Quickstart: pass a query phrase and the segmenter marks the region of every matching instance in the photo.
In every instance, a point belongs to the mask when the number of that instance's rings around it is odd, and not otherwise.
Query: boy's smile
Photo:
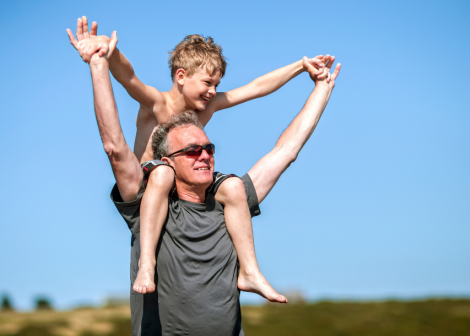
[[[188,77],[185,73],[182,89],[185,102],[188,108],[201,111],[206,109],[207,104],[216,96],[217,87],[220,82],[221,76],[220,71],[217,71],[211,75],[207,72],[205,67],[198,70],[199,71]]]

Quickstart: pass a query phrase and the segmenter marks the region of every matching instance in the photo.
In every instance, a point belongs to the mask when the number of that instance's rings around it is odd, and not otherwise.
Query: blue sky
[[[115,1],[1,2],[0,39],[3,45],[0,61],[2,111],[0,115],[1,195],[0,293],[8,293],[18,308],[30,309],[35,295],[49,296],[56,307],[67,308],[86,303],[100,303],[107,296],[125,296],[129,287],[130,232],[108,198],[114,179],[101,143],[94,117],[90,72],[68,41],[65,28],[75,29],[77,17],[85,15],[99,23],[98,33],[109,35],[117,29],[120,50],[130,59],[140,79],[164,92],[172,87],[166,54],[187,34],[198,33],[211,36],[222,45],[230,65],[218,89],[223,92],[245,84],[263,74],[307,56],[330,53],[343,65],[335,90],[313,137],[261,206],[262,216],[253,219],[256,251],[263,274],[281,294],[297,289],[310,299],[331,298],[372,299],[470,295],[470,166],[469,61],[470,3],[463,1],[355,1],[313,2],[249,1],[206,3],[185,1],[173,2],[142,1],[134,3]],[[302,107],[314,86],[306,74],[302,74],[271,95],[216,114],[206,129],[211,140],[217,145],[216,170],[241,175],[273,147],[277,138]],[[127,143],[133,144],[138,106],[116,82],[112,82]],[[254,295],[242,294],[242,302],[260,302]]]

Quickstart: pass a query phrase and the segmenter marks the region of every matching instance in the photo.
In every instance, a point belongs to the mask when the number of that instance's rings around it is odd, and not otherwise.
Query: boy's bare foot
[[[142,294],[151,293],[155,291],[155,284],[154,280],[155,270],[155,263],[145,262],[141,263],[139,259],[139,270],[135,281],[132,287],[134,291]]]
[[[238,278],[238,288],[243,291],[256,293],[260,295],[268,300],[272,302],[287,303],[288,301],[284,296],[279,294],[275,291],[264,277],[260,272],[249,273],[240,271],[240,274]]]

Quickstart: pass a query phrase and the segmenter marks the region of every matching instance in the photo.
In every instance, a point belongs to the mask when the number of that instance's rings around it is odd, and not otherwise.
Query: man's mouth
[[[206,97],[201,95],[200,97],[207,102],[208,102],[212,99],[210,97]]]
[[[210,168],[208,167],[200,167],[202,168],[197,168],[194,170],[200,170],[198,171],[206,170],[210,170]]]

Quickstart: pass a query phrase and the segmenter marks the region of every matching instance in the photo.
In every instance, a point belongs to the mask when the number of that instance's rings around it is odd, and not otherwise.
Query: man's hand
[[[79,42],[86,39],[95,38],[97,34],[97,30],[98,26],[96,21],[92,23],[90,34],[88,31],[88,22],[86,16],[81,17],[83,18],[78,18],[77,21],[77,38],[76,40],[71,30],[67,28],[66,30],[68,35],[70,39],[71,44],[78,50],[78,42]]]
[[[317,85],[321,83],[326,83],[332,90],[335,85],[335,80],[340,72],[341,64],[337,64],[333,73],[334,74],[330,74],[331,68],[335,60],[335,56],[326,55],[323,59],[326,65],[322,70],[322,74],[318,74],[318,70],[307,57],[303,57],[303,65],[306,70],[309,74],[311,78],[315,83]]]
[[[96,52],[90,56],[88,63],[91,65],[96,64],[103,61],[104,60],[108,61],[112,54],[115,49],[116,45],[118,41],[117,36],[117,32],[113,31],[111,38],[106,46],[106,48],[102,49],[101,48],[99,52],[94,51]],[[102,53],[103,50],[105,50],[105,53]],[[80,41],[79,44],[81,43]]]
[[[87,19],[84,15],[83,17],[77,20],[77,38],[76,40],[71,30],[67,28],[67,33],[70,39],[70,43],[77,49],[81,56],[83,61],[90,63],[92,57],[96,52],[100,58],[109,52],[109,45],[111,41],[110,37],[104,36],[97,36],[97,22],[93,22],[91,28],[90,32],[88,32],[88,23]]]

